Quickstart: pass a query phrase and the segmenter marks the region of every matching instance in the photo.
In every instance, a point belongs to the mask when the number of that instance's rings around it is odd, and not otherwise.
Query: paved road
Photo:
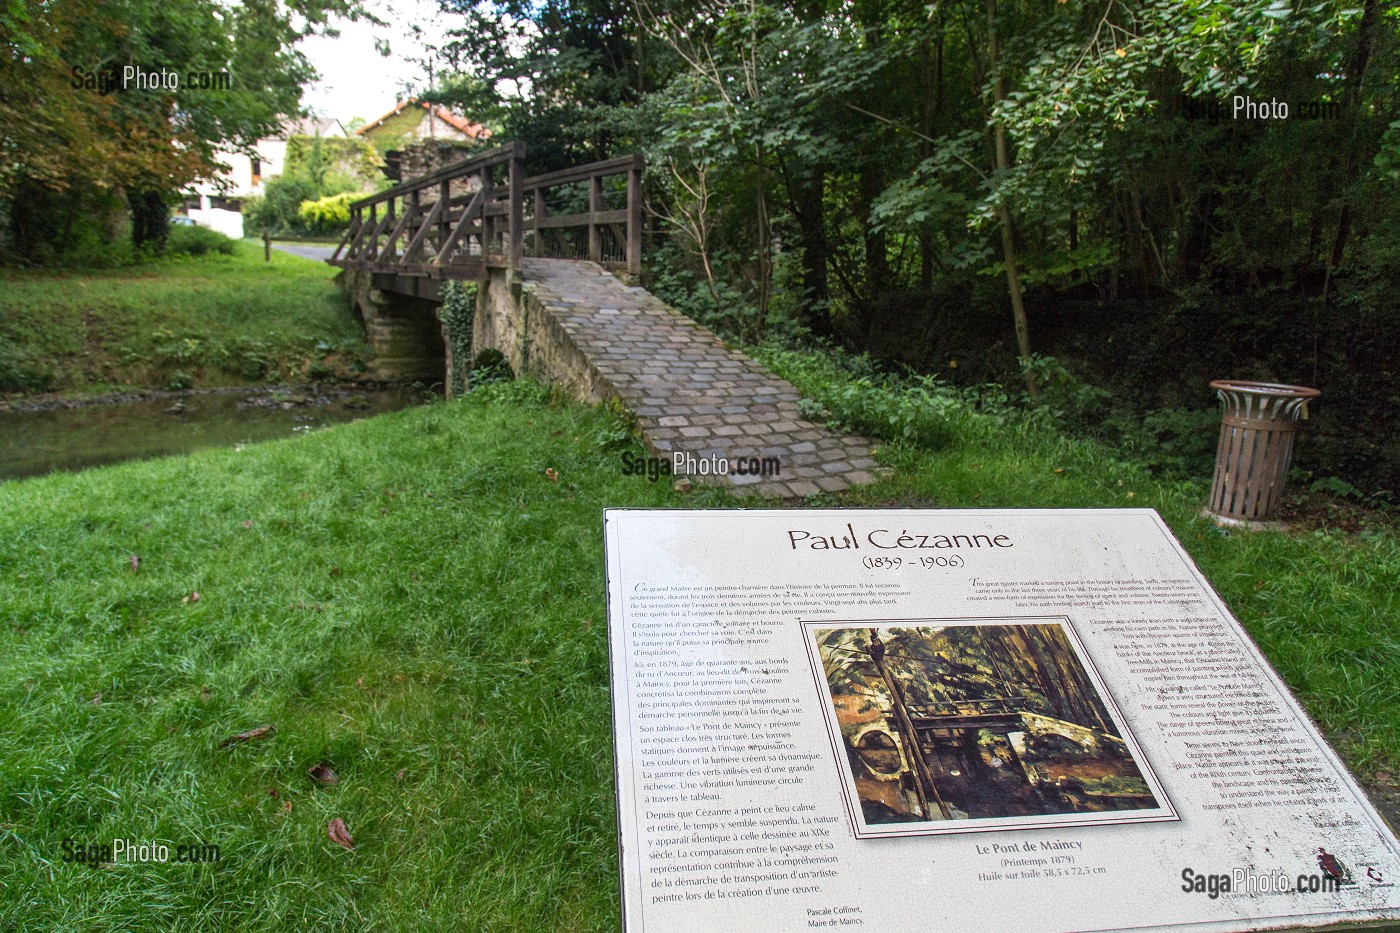
[[[286,242],[273,242],[273,248],[290,254],[317,261],[323,261],[329,258],[335,251],[335,246],[326,245]]]

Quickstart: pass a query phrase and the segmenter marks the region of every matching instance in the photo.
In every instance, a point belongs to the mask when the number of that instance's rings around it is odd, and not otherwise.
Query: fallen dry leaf
[[[136,572],[139,570],[140,562],[140,557],[134,553],[129,554],[129,564],[131,572]]]
[[[94,706],[101,706],[102,691],[98,691],[92,698],[89,702]]]
[[[196,590],[182,599],[182,604],[198,603],[202,597],[200,595]]]
[[[219,748],[224,748],[236,744],[263,738],[275,732],[275,725],[268,724],[231,736],[220,743]]]
[[[200,703],[207,703],[211,697],[211,692],[207,685],[201,687],[200,698]]]
[[[396,780],[401,781],[405,778],[406,772],[406,768],[401,768],[396,774]]]
[[[558,482],[558,472],[553,468],[545,468],[545,474],[548,479],[553,482]]]
[[[321,762],[308,769],[308,773],[312,780],[318,784],[327,785],[334,785],[339,783],[339,777],[325,762]]]
[[[266,794],[271,797],[276,798],[280,796],[278,789],[275,787],[269,787],[265,789]]]
[[[342,818],[335,818],[328,822],[327,831],[330,841],[348,850],[353,850],[354,843]]]
[[[284,812],[291,812],[293,808],[293,802],[289,799],[285,799],[282,808]]]
[[[1375,778],[1378,783],[1389,784],[1393,783],[1394,779],[1391,773],[1384,770],[1377,770],[1375,773]]]
[[[244,520],[241,524],[244,529],[251,529],[253,526],[253,521],[250,519]]]

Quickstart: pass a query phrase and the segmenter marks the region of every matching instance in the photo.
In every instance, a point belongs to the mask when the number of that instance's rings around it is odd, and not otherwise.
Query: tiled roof
[[[471,139],[485,139],[491,136],[491,131],[479,123],[475,123],[453,113],[444,107],[423,102],[414,98],[397,103],[392,110],[378,118],[360,127],[354,132],[358,135],[364,135],[389,119],[395,116],[411,105],[420,106],[429,111],[439,119],[461,132]]]

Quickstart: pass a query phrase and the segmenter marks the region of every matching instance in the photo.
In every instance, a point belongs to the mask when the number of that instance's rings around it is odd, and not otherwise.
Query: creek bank
[[[151,389],[136,389],[81,396],[62,393],[0,397],[0,413],[47,412],[148,401],[169,400],[173,403],[186,399],[207,396],[244,396],[239,406],[292,408],[302,406],[324,406],[339,400],[352,400],[356,396],[386,391],[413,391],[412,384],[370,380],[344,382],[234,386],[173,390]],[[435,397],[433,393],[424,392],[425,397]]]
[[[240,447],[251,443],[295,436],[315,429],[406,408],[436,397],[416,386],[376,383],[318,384],[117,393],[91,398],[32,397],[0,403],[0,480],[38,475],[58,470],[75,470],[129,460],[185,453],[213,447]]]

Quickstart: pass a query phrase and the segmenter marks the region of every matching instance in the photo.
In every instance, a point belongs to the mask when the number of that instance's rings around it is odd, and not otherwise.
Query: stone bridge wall
[[[430,385],[442,383],[445,377],[446,350],[438,315],[439,303],[428,299],[389,292],[374,286],[372,272],[347,268],[337,277],[352,308],[364,323],[367,338],[374,353],[370,373],[374,378],[398,382],[421,381]]]
[[[488,281],[478,288],[472,340],[473,355],[487,349],[499,349],[516,374],[529,374],[544,382],[562,387],[572,398],[587,402],[602,402],[612,395],[605,380],[565,329],[557,316],[546,311],[528,283],[512,270],[492,268],[489,272]]]

